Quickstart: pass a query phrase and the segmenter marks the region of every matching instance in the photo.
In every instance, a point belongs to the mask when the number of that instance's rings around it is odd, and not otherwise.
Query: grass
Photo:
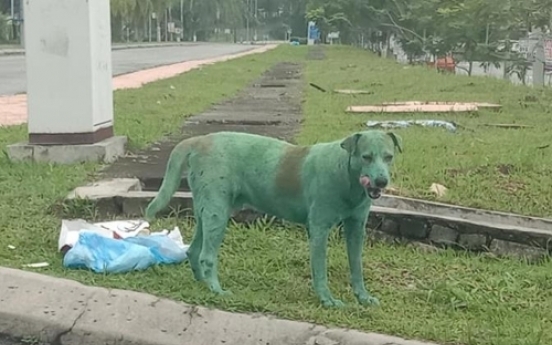
[[[221,251],[220,275],[223,286],[235,292],[233,297],[221,298],[211,295],[202,284],[194,282],[187,263],[174,267],[155,267],[143,272],[114,275],[100,275],[82,271],[63,270],[59,256],[55,251],[60,220],[48,210],[72,188],[93,177],[99,166],[85,164],[68,167],[42,164],[11,164],[4,155],[0,160],[0,188],[2,199],[0,206],[0,265],[18,267],[25,263],[47,261],[52,265],[40,272],[74,279],[88,284],[142,291],[183,301],[235,311],[271,313],[281,317],[434,341],[445,344],[486,345],[536,345],[552,343],[552,265],[549,261],[531,265],[518,260],[493,258],[449,251],[427,253],[414,248],[376,243],[367,246],[364,265],[367,285],[382,302],[381,308],[362,308],[355,303],[348,282],[348,266],[342,240],[335,235],[330,241],[329,256],[330,289],[350,305],[341,311],[320,309],[311,289],[306,236],[301,229],[261,222],[250,228],[234,225],[229,230]],[[373,95],[355,97],[324,94],[311,88],[307,89],[304,102],[305,124],[298,139],[303,143],[335,139],[361,127],[366,119],[399,118],[394,115],[351,115],[344,112],[345,105],[409,99],[498,101],[505,107],[501,114],[482,112],[477,115],[440,115],[435,118],[452,119],[473,130],[450,134],[441,129],[410,128],[396,131],[404,138],[405,152],[398,160],[394,182],[406,195],[429,198],[426,192],[429,183],[440,182],[450,189],[445,201],[468,205],[546,216],[551,187],[543,182],[550,165],[549,149],[535,149],[548,143],[547,107],[552,100],[549,92],[514,86],[497,80],[439,75],[422,68],[404,67],[351,48],[335,47],[327,50],[327,60],[304,61],[306,47],[283,47],[264,55],[247,57],[207,67],[136,90],[115,92],[116,133],[129,135],[133,148],[143,147],[178,128],[184,116],[204,110],[213,103],[231,96],[275,62],[285,60],[302,61],[306,66],[306,80],[328,88],[367,88],[375,91]],[[1,146],[26,138],[25,126],[0,128]],[[477,126],[489,122],[517,122],[535,125],[532,129],[516,130],[493,129]],[[191,224],[183,220],[163,219],[154,224],[154,228],[180,226],[187,240],[191,238]],[[506,177],[493,169],[497,164],[514,166]],[[514,194],[505,187],[510,185],[521,186]],[[456,169],[454,176],[445,174],[445,169]]]
[[[362,128],[367,120],[388,120],[433,119],[453,121],[465,127],[454,134],[440,128],[410,128],[393,130],[404,138],[405,153],[398,159],[393,184],[406,196],[428,199],[435,198],[427,191],[432,183],[438,183],[448,187],[448,193],[441,201],[467,206],[538,216],[551,216],[552,184],[548,182],[552,171],[552,141],[549,134],[552,129],[552,92],[548,89],[536,89],[514,85],[502,80],[480,77],[463,77],[433,73],[422,67],[404,66],[342,47],[330,50],[327,60],[310,62],[307,69],[307,76],[310,81],[329,89],[366,89],[374,92],[370,95],[361,95],[353,97],[346,95],[331,95],[309,88],[305,105],[306,119],[300,141],[305,142],[333,139]],[[365,105],[383,102],[411,100],[426,101],[464,101],[495,102],[503,105],[500,112],[480,110],[477,114],[349,114],[344,111],[348,105]],[[483,124],[512,123],[534,126],[526,129],[508,129],[487,127]]]

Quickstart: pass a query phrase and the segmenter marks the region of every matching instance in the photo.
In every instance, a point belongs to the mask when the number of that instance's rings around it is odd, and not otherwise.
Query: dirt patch
[[[468,168],[446,169],[445,174],[450,177],[454,178],[462,176],[487,175],[491,174],[497,177],[495,184],[497,190],[503,190],[509,194],[515,195],[526,188],[524,182],[511,175],[513,175],[516,168],[511,164],[498,164],[496,165],[484,165]]]
[[[494,166],[484,165],[475,167],[467,168],[451,168],[446,170],[445,174],[453,178],[462,175],[470,176],[471,175],[485,174],[498,172],[500,174],[504,176],[508,176],[512,174],[515,168],[512,164],[498,164]]]
[[[263,74],[261,78],[245,89],[237,97],[222,102],[214,106],[206,112],[187,118],[182,129],[179,134],[160,141],[143,150],[132,152],[105,169],[102,173],[103,177],[134,177],[140,179],[145,186],[145,190],[158,190],[163,178],[167,161],[171,151],[176,144],[186,138],[221,131],[231,131],[251,133],[270,136],[292,142],[302,121],[301,103],[302,87],[301,65],[283,62],[274,66]],[[181,185],[181,190],[188,190],[185,179]]]
[[[312,45],[314,46],[309,46],[307,53],[307,59],[310,60],[322,60],[326,58],[324,47],[325,46],[319,45]]]

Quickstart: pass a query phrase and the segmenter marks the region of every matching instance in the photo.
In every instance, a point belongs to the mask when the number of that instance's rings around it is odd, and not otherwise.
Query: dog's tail
[[[188,159],[193,147],[194,140],[187,139],[177,144],[170,154],[162,184],[156,197],[148,205],[145,212],[145,218],[148,220],[153,220],[156,214],[168,205],[172,196],[177,190],[180,185],[183,171],[184,171],[188,164]]]

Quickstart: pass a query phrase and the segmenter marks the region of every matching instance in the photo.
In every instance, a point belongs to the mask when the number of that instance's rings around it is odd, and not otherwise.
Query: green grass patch
[[[51,266],[39,272],[74,279],[87,284],[142,291],[187,302],[244,312],[264,312],[286,318],[434,341],[445,344],[486,345],[535,345],[552,343],[552,264],[548,261],[537,264],[448,251],[429,253],[398,245],[372,244],[366,247],[364,259],[367,286],[382,302],[381,308],[364,308],[357,305],[349,285],[349,271],[343,241],[336,233],[331,237],[329,252],[329,281],[333,294],[349,304],[342,310],[320,308],[311,287],[306,235],[302,229],[261,222],[251,227],[231,225],[220,253],[220,276],[223,287],[233,291],[235,295],[223,298],[211,295],[204,285],[194,282],[187,263],[174,267],[155,267],[143,272],[118,275],[100,275],[82,271],[67,271],[62,268],[60,257],[55,251],[60,222],[48,209],[74,187],[93,177],[98,165],[86,164],[68,167],[43,164],[11,164],[4,155],[0,160],[0,188],[2,199],[0,206],[0,265],[18,267],[25,263],[48,261]],[[305,61],[306,47],[285,47],[266,54],[247,57],[193,71],[181,76],[150,84],[141,89],[115,92],[116,133],[128,135],[133,147],[139,148],[177,130],[185,116],[206,110],[211,104],[231,96],[275,62],[286,60],[306,62],[306,79],[328,89],[339,88],[371,89],[375,94],[363,96],[331,95],[308,87],[304,102],[305,122],[299,140],[304,143],[337,139],[363,127],[367,119],[428,118],[451,119],[471,129],[452,134],[438,128],[410,128],[395,131],[404,138],[405,153],[398,158],[394,182],[406,195],[430,198],[426,191],[430,183],[439,182],[450,188],[445,201],[546,216],[551,186],[544,181],[550,161],[547,149],[536,149],[547,144],[548,106],[552,99],[549,92],[514,86],[498,80],[439,75],[423,68],[407,67],[377,58],[365,52],[345,47],[328,47],[326,60]],[[396,100],[450,100],[499,102],[505,107],[501,113],[481,112],[477,115],[354,115],[343,112],[347,105]],[[0,145],[25,139],[26,127],[0,128]],[[184,220],[164,219],[154,223],[153,228],[180,226],[187,241],[191,238],[192,225]],[[516,130],[491,129],[478,124],[517,122],[536,126],[530,129]],[[499,164],[512,166],[507,175],[493,170]],[[515,193],[505,187],[510,185],[521,186]],[[446,169],[457,169],[453,177]]]
[[[0,265],[18,266],[24,263],[46,260],[59,266],[59,258],[53,250],[56,246],[61,221],[50,212],[51,205],[65,197],[69,191],[93,178],[100,166],[93,164],[82,164],[70,166],[61,166],[48,164],[10,163],[4,148],[9,144],[27,140],[27,125],[0,128],[0,145],[4,154],[0,156],[0,234]],[[165,136],[179,131],[185,117],[191,114],[202,112],[215,103],[233,96],[274,64],[282,60],[302,59],[304,52],[288,49],[277,49],[264,54],[254,54],[223,63],[206,66],[189,72],[183,75],[149,84],[145,88],[116,91],[114,95],[115,131],[117,135],[128,135],[130,148],[141,148]],[[16,246],[17,250],[6,249],[8,245]]]
[[[473,207],[546,217],[551,215],[552,187],[549,177],[552,173],[552,140],[550,136],[552,129],[552,92],[548,89],[535,89],[492,78],[443,75],[423,67],[404,66],[349,47],[336,47],[327,51],[327,60],[309,61],[306,73],[308,80],[327,89],[360,89],[372,91],[371,95],[343,95],[322,93],[312,87],[308,89],[304,111],[306,118],[299,141],[303,143],[336,139],[364,127],[367,120],[390,120],[433,119],[453,121],[465,127],[453,135],[442,128],[418,128],[394,129],[403,138],[405,153],[398,158],[392,184],[405,196],[428,199],[435,199],[428,189],[433,182],[448,187],[448,194],[439,201]],[[453,114],[353,114],[344,112],[348,105],[367,105],[385,102],[413,101],[470,101],[498,103],[502,105],[500,113],[482,109],[476,114],[461,113]],[[484,124],[505,124],[522,124],[534,127],[522,129],[489,128]]]

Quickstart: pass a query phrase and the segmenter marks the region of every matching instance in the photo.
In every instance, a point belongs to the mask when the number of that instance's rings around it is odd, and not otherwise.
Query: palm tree
[[[112,38],[114,41],[118,41],[122,39],[125,35],[124,31],[127,30],[126,39],[129,40],[129,33],[128,35],[130,20],[131,22],[131,16],[137,4],[137,0],[110,0],[111,13],[112,23]]]

